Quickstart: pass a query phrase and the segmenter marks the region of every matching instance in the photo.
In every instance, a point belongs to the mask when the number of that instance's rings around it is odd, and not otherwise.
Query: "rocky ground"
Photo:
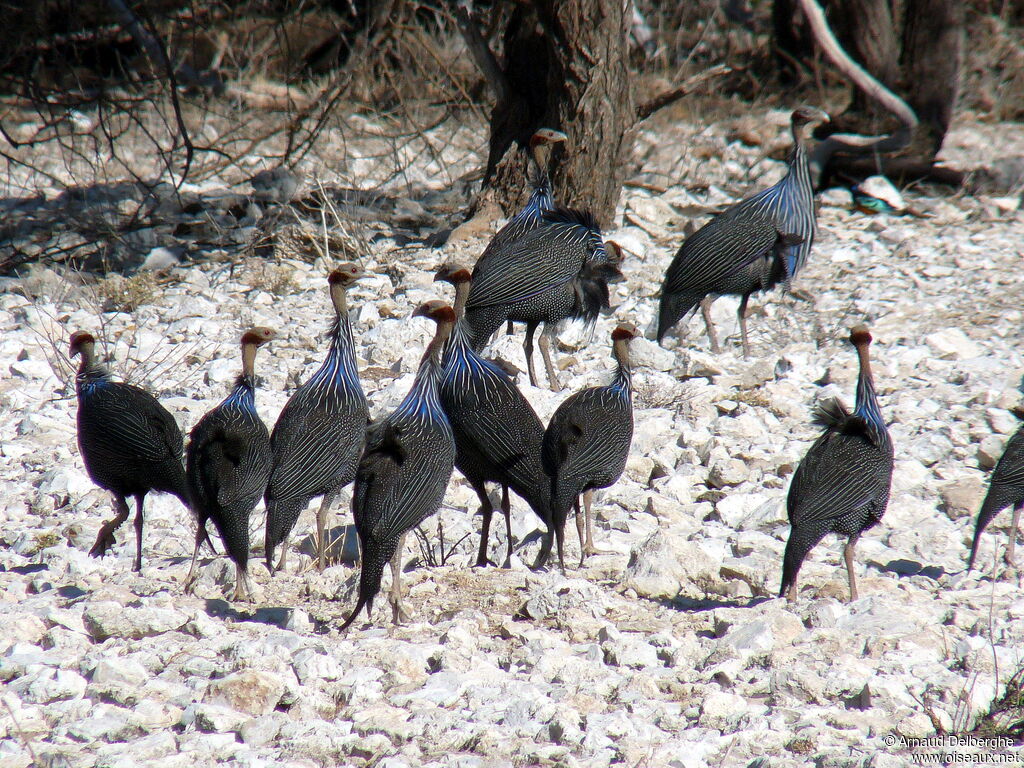
[[[256,549],[254,604],[229,603],[234,571],[224,558],[206,557],[195,597],[182,595],[194,525],[175,499],[149,498],[143,573],[131,573],[134,539],[126,524],[112,556],[93,560],[87,553],[112,504],[87,478],[75,442],[73,386],[64,353],[71,330],[87,329],[106,339],[114,371],[155,391],[186,430],[224,396],[238,370],[237,337],[250,323],[276,327],[280,338],[259,354],[259,412],[271,425],[294,385],[319,365],[328,308],[324,260],[199,260],[182,267],[158,249],[150,265],[165,269],[113,284],[41,267],[3,283],[0,318],[0,470],[4,491],[0,559],[0,766],[383,765],[898,766],[913,759],[905,740],[974,730],[1024,664],[1024,600],[1019,573],[994,564],[1006,541],[1009,512],[998,517],[983,540],[978,572],[964,573],[965,558],[987,474],[1012,430],[1024,360],[1024,217],[1017,197],[931,196],[938,191],[911,190],[906,200],[927,217],[855,214],[844,191],[827,192],[822,199],[819,240],[797,286],[804,298],[772,296],[753,299],[751,360],[741,358],[732,299],[720,299],[714,313],[726,351],[711,356],[699,318],[661,348],[644,338],[633,342],[636,434],[626,474],[595,503],[597,544],[609,550],[577,569],[572,535],[569,574],[528,570],[539,542],[534,515],[516,498],[513,533],[519,547],[511,569],[473,569],[476,497],[456,474],[442,509],[407,546],[405,581],[412,624],[392,628],[385,607],[342,637],[336,629],[353,605],[356,571],[344,561],[345,503],[335,510],[335,564],[318,574],[308,556],[312,513],[302,519],[288,571],[270,580]],[[650,330],[661,276],[688,220],[776,178],[781,168],[724,126],[680,126],[675,144],[640,135],[645,170],[661,169],[669,190],[627,189],[611,235],[625,248],[627,282],[614,286],[614,314],[599,321],[593,336],[567,327],[557,355],[568,390],[603,382],[611,370],[607,333],[621,319]],[[805,562],[795,605],[775,598],[787,528],[784,499],[792,472],[816,435],[809,413],[817,399],[837,395],[852,404],[856,367],[847,329],[864,320],[873,328],[876,387],[897,450],[892,497],[886,517],[857,547],[861,599],[849,604],[839,541],[829,538]],[[361,373],[374,415],[387,413],[405,393],[432,325],[408,318],[414,305],[448,291],[430,278],[445,259],[474,260],[488,237],[465,228],[440,250],[396,243],[395,237],[379,237],[358,254],[371,274],[350,293]],[[1021,127],[965,124],[950,139],[952,159],[995,159],[1024,145]],[[527,385],[519,383],[544,420],[565,396]],[[519,337],[498,339],[490,351],[525,369]],[[684,179],[670,150],[674,145],[703,160]],[[785,113],[773,113],[767,143],[781,141]],[[262,542],[261,507],[252,519],[253,542]],[[957,754],[993,752],[989,743]],[[494,551],[505,551],[499,524]]]

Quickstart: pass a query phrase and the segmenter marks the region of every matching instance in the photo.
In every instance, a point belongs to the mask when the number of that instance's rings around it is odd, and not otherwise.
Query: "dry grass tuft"
[[[114,273],[97,284],[97,292],[104,312],[135,312],[139,307],[153,302],[157,294],[157,279],[153,272],[140,272],[130,278]]]
[[[276,264],[258,260],[245,275],[245,281],[251,288],[264,291],[277,296],[287,296],[297,291],[299,287],[295,279],[294,272],[292,268],[285,264]]]

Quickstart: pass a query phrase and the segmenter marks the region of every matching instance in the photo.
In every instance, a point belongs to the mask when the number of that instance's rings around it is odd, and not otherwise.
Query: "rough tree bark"
[[[508,213],[520,208],[526,199],[527,160],[523,148],[537,128],[546,127],[563,131],[568,137],[565,149],[556,150],[552,180],[560,204],[590,209],[605,224],[613,213],[625,175],[633,142],[633,128],[637,120],[627,64],[630,9],[622,0],[533,0],[514,4],[502,36],[503,61],[491,52],[465,6],[459,8],[461,28],[473,55],[495,93],[488,159],[480,203],[491,200]]]
[[[458,0],[455,11],[460,30],[471,54],[496,98],[490,121],[491,137],[483,190],[473,207],[474,211],[493,201],[507,214],[520,209],[526,199],[527,159],[522,149],[536,130],[545,126],[565,132],[569,140],[554,152],[552,180],[558,203],[590,210],[602,224],[607,224],[613,214],[630,162],[637,124],[711,79],[731,71],[724,65],[714,66],[638,105],[635,101],[628,62],[629,30],[634,17],[630,0],[521,0],[494,4],[498,14],[512,8],[501,36],[503,53],[500,58],[492,51],[480,30],[484,26],[473,16],[468,0]]]

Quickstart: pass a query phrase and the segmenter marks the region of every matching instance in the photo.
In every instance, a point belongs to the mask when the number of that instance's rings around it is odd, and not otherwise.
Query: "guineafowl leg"
[[[1015,505],[1012,519],[1009,531],[1009,538],[1004,555],[1004,561],[1008,567],[1015,567],[1014,557],[1015,541],[1022,510],[1024,507],[1024,502]]]
[[[487,493],[486,488],[483,483],[471,483],[481,503],[479,511],[483,518],[481,526],[480,541],[477,560],[474,565],[476,567],[484,567],[495,564],[488,558],[487,554],[489,539],[489,531],[491,520],[493,513],[493,506]]]
[[[511,319],[507,321],[506,335],[514,335],[514,323]]]
[[[810,529],[798,527],[792,527],[787,541],[783,560],[782,581],[779,596],[785,595],[789,602],[794,602],[797,597],[797,578],[801,565],[808,554],[821,540],[827,534],[827,529]]]
[[[848,577],[850,590],[850,602],[856,601],[858,597],[854,567],[854,554],[857,537],[851,537],[844,547],[844,557],[848,573]]]
[[[92,557],[102,557],[108,550],[116,544],[114,533],[124,522],[128,518],[130,511],[125,497],[115,493],[114,500],[114,506],[117,513],[113,519],[104,523],[99,532],[96,540],[89,553]]]
[[[197,569],[198,553],[203,542],[208,539],[205,527],[205,520],[200,522],[197,532],[194,550],[189,571],[183,585],[183,591],[187,594],[191,594],[198,576]]]
[[[134,521],[134,525],[136,536],[136,557],[133,566],[133,570],[140,573],[142,569],[142,539],[144,522],[143,509],[145,494],[135,495],[136,507],[136,515]]]
[[[556,375],[550,352],[550,336],[552,332],[546,324],[539,340],[539,345],[544,361],[549,382],[549,386],[552,391],[561,391],[561,386]]]
[[[600,549],[594,545],[592,533],[592,513],[591,509],[593,497],[593,490],[588,490],[583,494],[584,516],[586,527],[586,541],[582,551],[587,555],[613,554],[608,550]]]
[[[536,378],[533,359],[533,339],[538,323],[536,322],[527,323],[526,336],[524,344],[524,351],[526,356],[529,378],[531,385],[535,387],[539,386]]]
[[[750,353],[747,332],[747,306],[749,298],[749,294],[745,294],[741,299],[737,313],[741,334],[741,339],[744,359],[749,359]]]
[[[564,526],[556,525],[555,528],[555,538],[560,569],[563,575],[565,575],[564,552]]]
[[[549,559],[555,536],[554,535],[553,528],[550,524],[544,536],[541,547],[535,560],[532,566],[532,570],[538,570],[544,567]]]
[[[401,587],[400,583],[401,565],[401,558],[404,547],[405,534],[402,534],[399,539],[398,545],[394,554],[390,562],[392,577],[390,601],[393,609],[393,623],[397,625],[410,620],[409,616],[401,607]]]
[[[513,551],[513,540],[511,526],[511,517],[510,502],[508,486],[504,484],[502,499],[502,509],[506,525],[507,547],[507,555],[502,567],[507,568],[511,568],[511,559]]]
[[[709,296],[704,298],[700,303],[701,310],[708,334],[711,351],[716,354],[720,353],[721,349],[718,342],[713,322],[711,316],[711,308],[714,298]]]
[[[585,536],[585,526],[584,515],[581,511],[578,498],[574,504],[575,512],[575,520],[580,546],[580,558],[579,567],[583,566],[586,555]]]
[[[269,569],[272,576],[276,571],[283,571],[286,566],[286,559],[290,541],[290,532],[284,535],[284,537],[280,543],[281,551],[276,568],[270,568],[269,565],[273,555],[272,549],[267,552],[268,571]]]
[[[324,495],[320,506],[317,513],[317,540],[318,570],[321,572],[325,569],[327,557],[327,523],[329,510],[337,494],[332,492]]]
[[[236,584],[232,599],[234,601],[239,601],[252,602],[252,595],[246,571],[244,567],[236,562]]]

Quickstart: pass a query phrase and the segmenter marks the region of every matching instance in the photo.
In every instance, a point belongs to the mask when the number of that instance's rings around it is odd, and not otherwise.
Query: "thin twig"
[[[638,122],[642,122],[659,110],[677,101],[692,92],[711,79],[727,74],[733,71],[731,67],[723,64],[718,64],[692,76],[678,86],[662,93],[652,99],[637,107],[636,113]]]

